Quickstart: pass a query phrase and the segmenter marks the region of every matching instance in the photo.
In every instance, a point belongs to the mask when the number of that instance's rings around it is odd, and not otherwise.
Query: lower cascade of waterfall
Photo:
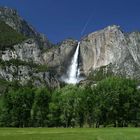
[[[61,78],[63,82],[64,81],[66,83],[70,84],[74,84],[78,83],[83,79],[81,78],[80,77],[80,71],[78,62],[79,52],[80,47],[80,43],[79,41],[75,52],[70,65],[67,72],[67,77],[62,76]]]

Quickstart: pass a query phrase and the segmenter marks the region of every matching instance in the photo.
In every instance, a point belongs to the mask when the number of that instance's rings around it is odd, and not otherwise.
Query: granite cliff
[[[18,15],[17,11],[6,7],[1,7],[0,10],[0,21],[4,22],[6,24],[7,28],[12,28],[12,29],[26,37],[26,40],[25,40],[20,43],[9,46],[8,44],[8,46],[0,47],[0,79],[6,80],[12,82],[17,80],[20,84],[25,85],[29,83],[36,86],[47,86],[51,88],[59,87],[59,82],[55,76],[48,69],[44,62],[43,55],[42,55],[45,50],[49,49],[52,45],[45,36],[39,33],[30,25],[23,19]],[[9,34],[12,34],[12,30],[10,30]],[[0,41],[0,46],[1,46],[1,42]],[[6,36],[8,39],[6,40],[10,39]]]
[[[9,8],[0,8],[0,21],[4,22],[14,30],[23,35],[26,36],[26,40],[23,41],[17,44],[12,45],[12,48],[5,46],[5,48],[0,50],[0,79],[4,79],[8,81],[17,81],[22,85],[26,84],[31,83],[36,86],[47,86],[52,88],[59,87],[60,83],[58,78],[65,73],[70,63],[78,42],[77,40],[67,39],[56,45],[54,45],[43,35],[39,33],[30,25],[23,19],[18,15],[17,11]],[[140,79],[140,32],[125,33],[121,30],[119,26],[113,25],[99,31],[90,34],[84,37],[80,41],[80,46],[79,65],[82,75],[91,76],[95,80],[99,77],[103,78],[104,76],[113,75],[117,75],[134,78]]]
[[[47,47],[51,47],[52,44],[49,41],[45,36],[46,35],[41,34],[35,30],[36,29],[32,26],[21,17],[19,16],[18,12],[14,9],[13,9],[6,7],[0,7],[0,20],[4,21],[7,24],[18,32],[30,38],[34,38],[36,40],[40,47],[44,46]]]
[[[81,54],[83,65],[82,64],[83,68],[85,74],[87,75],[92,72],[94,74],[95,74],[101,70],[105,73],[112,73],[112,74],[124,76],[134,78],[140,78],[139,76],[140,70],[140,33],[138,32],[129,33],[125,33],[121,30],[119,26],[114,25],[108,27],[104,29],[90,34],[82,39],[81,42],[80,49],[81,47]]]

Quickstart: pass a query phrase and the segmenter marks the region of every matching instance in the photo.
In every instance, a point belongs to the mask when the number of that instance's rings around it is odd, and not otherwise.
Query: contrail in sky
[[[90,15],[88,19],[81,32],[81,37],[83,35],[86,30],[88,25],[92,19],[93,18],[93,14],[91,15]]]

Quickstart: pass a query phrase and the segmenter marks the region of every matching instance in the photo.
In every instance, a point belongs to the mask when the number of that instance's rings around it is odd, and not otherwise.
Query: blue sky
[[[46,34],[47,37],[53,42],[58,42],[70,37],[77,39],[81,38],[81,33],[86,23],[90,16],[89,24],[87,24],[87,27],[84,33],[85,34],[101,29],[109,25],[114,25],[112,24],[120,25],[124,31],[129,32],[137,30],[140,30],[140,0],[0,0],[0,5],[2,6],[6,6],[14,8],[16,8],[21,16],[25,19],[32,25],[40,32]]]

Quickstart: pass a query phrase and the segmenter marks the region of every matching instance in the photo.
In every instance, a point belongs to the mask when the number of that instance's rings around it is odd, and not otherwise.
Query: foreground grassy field
[[[26,128],[22,129],[10,128],[0,128],[0,140],[140,140],[140,128],[102,128],[98,129],[88,128],[71,128],[67,129],[61,128]]]

